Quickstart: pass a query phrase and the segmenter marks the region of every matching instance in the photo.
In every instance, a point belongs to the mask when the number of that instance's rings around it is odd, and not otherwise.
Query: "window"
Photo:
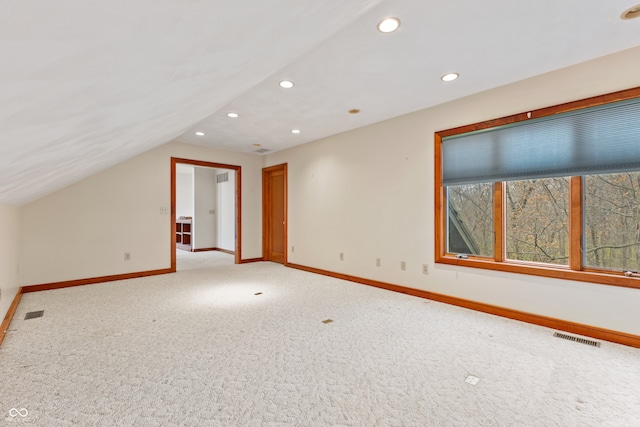
[[[569,257],[569,179],[563,178],[548,178],[535,180],[511,181],[506,183],[506,199],[504,205],[506,216],[506,259],[552,264],[567,265]]]
[[[630,271],[640,271],[640,172],[585,176],[585,228],[586,266],[591,268],[600,269]]]
[[[493,186],[489,183],[478,183],[480,184],[456,185],[448,187],[448,219],[447,223],[448,229],[448,252],[454,253],[475,255],[489,257],[493,256],[494,233],[493,224]]]
[[[640,254],[640,87],[634,89],[435,133],[436,151],[436,262],[481,268],[640,288]]]

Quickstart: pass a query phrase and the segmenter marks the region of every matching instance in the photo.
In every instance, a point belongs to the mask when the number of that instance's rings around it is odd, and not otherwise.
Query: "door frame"
[[[288,266],[288,164],[285,163],[268,167],[262,169],[262,189],[263,203],[262,207],[263,225],[263,259],[266,261],[270,261],[267,258],[268,250],[271,240],[271,236],[269,224],[272,200],[268,197],[269,193],[269,183],[268,176],[271,172],[283,170],[284,179],[284,220],[285,224],[284,231],[284,257],[283,264]]]
[[[242,264],[241,247],[241,166],[224,164],[198,160],[171,157],[171,206],[170,210],[171,218],[171,271],[176,273],[176,168],[177,164],[184,164],[219,169],[234,170],[236,182],[235,195],[236,220],[235,241],[235,264]]]

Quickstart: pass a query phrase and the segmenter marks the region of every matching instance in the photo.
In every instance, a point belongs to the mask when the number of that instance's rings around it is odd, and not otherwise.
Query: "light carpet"
[[[598,348],[554,338],[552,330],[397,293],[295,270],[271,263],[234,265],[232,255],[215,252],[178,254],[179,273],[27,294],[23,296],[0,352],[0,424],[50,426],[586,426],[640,426],[640,350],[605,342]],[[26,313],[44,309],[44,317],[24,321]],[[470,374],[480,379],[476,386],[464,382]]]

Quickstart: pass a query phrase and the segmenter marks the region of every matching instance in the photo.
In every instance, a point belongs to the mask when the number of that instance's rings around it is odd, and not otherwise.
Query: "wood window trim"
[[[570,211],[569,224],[569,266],[572,271],[582,271],[584,267],[583,263],[582,236],[583,208],[583,178],[574,176],[570,178],[569,213]]]
[[[566,112],[640,97],[640,87],[616,92],[500,118],[441,131],[434,133],[434,179],[435,259],[436,263],[545,277],[640,289],[640,278],[625,277],[623,273],[587,268],[583,265],[582,249],[583,181],[581,177],[570,177],[570,216],[569,223],[570,245],[570,260],[568,266],[553,266],[522,262],[507,261],[505,255],[505,223],[503,203],[504,183],[498,182],[494,184],[494,258],[472,256],[465,259],[461,259],[452,254],[446,252],[447,209],[446,190],[442,183],[442,139],[448,136],[505,125]]]

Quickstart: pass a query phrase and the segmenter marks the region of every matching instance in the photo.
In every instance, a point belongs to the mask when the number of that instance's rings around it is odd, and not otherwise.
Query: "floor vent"
[[[35,318],[42,317],[44,313],[44,310],[40,310],[42,311],[38,311],[28,312],[25,316],[24,320],[32,319]]]
[[[574,336],[564,334],[556,332],[555,334],[554,332],[554,337],[556,337],[588,345],[596,347],[600,347],[601,343],[600,342],[582,338]]]

